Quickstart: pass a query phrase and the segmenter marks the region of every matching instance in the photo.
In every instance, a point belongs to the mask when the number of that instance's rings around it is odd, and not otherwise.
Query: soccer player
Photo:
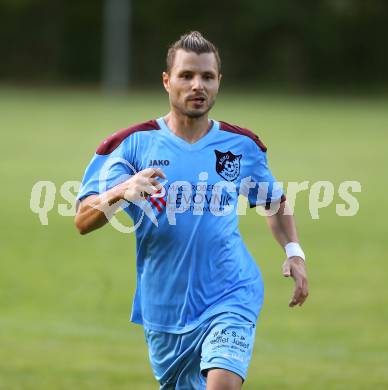
[[[80,234],[86,234],[106,224],[117,208],[122,207],[134,221],[137,247],[137,286],[130,320],[143,326],[152,369],[161,389],[202,389],[215,390],[240,389],[246,377],[254,343],[256,322],[263,302],[263,285],[260,271],[244,244],[238,230],[237,202],[239,194],[245,195],[251,207],[262,207],[273,235],[286,252],[287,258],[283,265],[283,275],[295,279],[295,290],[289,306],[302,305],[308,294],[303,252],[299,244],[293,217],[289,211],[282,191],[272,175],[267,163],[266,148],[257,135],[250,131],[221,121],[208,119],[208,114],[215,102],[221,79],[221,62],[216,47],[195,30],[183,36],[168,49],[167,67],[162,77],[164,87],[169,96],[170,112],[163,117],[121,130],[108,137],[98,148],[86,170],[78,197],[78,208],[75,222]]]

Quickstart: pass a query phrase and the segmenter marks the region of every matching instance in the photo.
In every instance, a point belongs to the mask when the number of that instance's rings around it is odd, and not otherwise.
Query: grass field
[[[60,216],[57,207],[62,201],[58,188],[66,180],[79,180],[98,143],[108,134],[128,125],[159,116],[167,111],[167,99],[163,94],[137,93],[128,97],[114,98],[83,91],[40,91],[3,88],[0,92],[1,153],[0,168],[3,186],[1,191],[0,300],[0,390],[89,390],[157,389],[150,369],[142,329],[128,322],[135,280],[134,237],[119,233],[110,226],[86,236],[79,236],[73,224],[73,218]],[[283,254],[267,230],[264,219],[253,210],[240,220],[241,230],[251,252],[259,263],[265,278],[266,300],[259,322],[254,353],[245,389],[388,389],[388,317],[386,197],[387,190],[388,100],[378,99],[307,96],[301,97],[225,93],[220,95],[212,117],[254,129],[269,147],[268,154],[271,166],[278,179],[315,182],[319,180],[331,180],[337,189],[342,180],[359,180],[363,191],[357,195],[361,208],[355,217],[340,217],[336,215],[335,203],[343,203],[337,194],[332,205],[320,211],[320,220],[312,220],[308,208],[308,193],[304,192],[297,198],[296,213],[300,237],[308,257],[311,296],[303,308],[288,309],[287,304],[292,292],[292,282],[283,278],[280,272]],[[41,226],[37,215],[31,212],[29,204],[32,185],[39,180],[51,180],[58,186],[55,207],[48,215],[49,226]]]

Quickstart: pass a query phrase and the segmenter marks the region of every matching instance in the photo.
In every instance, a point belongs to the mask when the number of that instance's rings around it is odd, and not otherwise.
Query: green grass
[[[77,234],[71,217],[58,216],[57,206],[61,201],[59,186],[66,180],[79,180],[98,143],[108,134],[128,125],[162,115],[168,109],[166,95],[139,92],[120,98],[105,97],[95,92],[77,91],[40,91],[3,88],[0,92],[1,156],[0,169],[2,180],[1,202],[0,289],[0,390],[109,389],[157,389],[157,384],[152,377],[141,327],[128,323],[135,281],[134,237],[118,233],[110,225],[85,237]],[[292,283],[281,276],[280,270],[283,254],[267,230],[264,219],[252,211],[241,219],[241,230],[250,250],[260,265],[265,278],[266,300],[259,322],[254,353],[245,389],[384,389],[388,387],[388,289],[386,284],[387,248],[385,211],[387,184],[388,99],[324,97],[298,97],[221,93],[212,117],[255,129],[269,147],[270,164],[278,179],[304,181],[330,180],[337,187],[342,180],[359,180],[362,185],[359,214],[349,218],[336,216],[335,204],[342,201],[336,194],[332,205],[320,212],[320,220],[312,220],[308,210],[308,193],[303,193],[297,198],[296,215],[301,240],[308,257],[311,296],[303,308],[288,309],[287,304],[292,292]],[[58,186],[55,208],[48,214],[49,224],[43,227],[29,208],[31,188],[37,180],[51,180]]]

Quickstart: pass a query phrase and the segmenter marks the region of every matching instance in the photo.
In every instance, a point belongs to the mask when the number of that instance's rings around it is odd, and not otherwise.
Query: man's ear
[[[218,80],[220,84],[222,78],[222,74],[220,73],[218,77]]]
[[[167,92],[169,92],[170,89],[169,84],[169,74],[167,72],[163,72],[162,75],[162,79],[164,87]]]

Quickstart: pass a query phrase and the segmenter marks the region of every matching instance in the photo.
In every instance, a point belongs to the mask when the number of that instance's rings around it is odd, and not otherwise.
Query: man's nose
[[[192,80],[192,89],[195,90],[202,90],[203,88],[203,82],[201,76],[197,75],[199,76],[195,76]]]

